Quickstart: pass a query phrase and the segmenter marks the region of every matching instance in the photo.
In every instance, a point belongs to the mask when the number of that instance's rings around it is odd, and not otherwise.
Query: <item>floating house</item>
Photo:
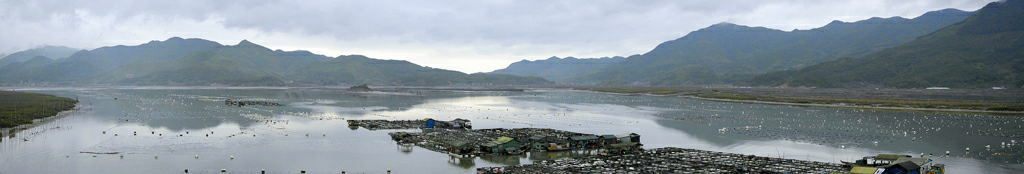
[[[469,143],[464,141],[452,141],[447,144],[449,154],[454,156],[463,157],[471,157],[478,151],[476,147]]]
[[[874,174],[878,173],[893,174],[919,174],[923,173],[936,174],[945,174],[945,168],[944,164],[937,164],[928,158],[914,158],[908,155],[886,154],[880,154],[878,155],[865,157],[853,163],[843,162],[850,166],[849,173],[858,174]]]
[[[569,150],[569,141],[565,138],[560,137],[551,135],[535,135],[528,138],[527,142],[529,142],[530,146],[530,150],[541,151],[558,151]]]
[[[616,135],[616,138],[617,136],[619,142],[633,142],[640,143],[640,135],[635,133],[627,133],[629,134],[624,134]]]
[[[601,135],[599,138],[600,143],[604,146],[608,146],[607,145],[619,143],[618,138],[614,135]]]
[[[480,147],[488,152],[495,153],[502,153],[513,154],[522,153],[521,149],[522,147],[519,142],[512,138],[508,137],[500,137],[492,141],[484,144]]]
[[[572,147],[581,148],[595,148],[600,146],[599,137],[595,135],[582,135],[578,136],[574,136],[570,137],[570,141]]]

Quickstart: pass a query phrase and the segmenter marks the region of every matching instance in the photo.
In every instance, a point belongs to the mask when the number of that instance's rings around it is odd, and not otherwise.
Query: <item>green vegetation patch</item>
[[[60,112],[72,109],[78,101],[73,99],[42,94],[7,91],[0,91],[0,128],[6,128],[13,127],[24,124],[30,124],[35,119],[53,116]]]

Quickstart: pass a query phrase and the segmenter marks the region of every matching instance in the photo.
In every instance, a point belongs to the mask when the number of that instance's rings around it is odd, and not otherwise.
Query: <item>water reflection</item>
[[[535,152],[514,156],[487,156],[476,158],[456,158],[416,147],[402,147],[389,139],[387,132],[416,130],[371,131],[347,128],[345,119],[420,119],[424,117],[446,120],[461,118],[473,120],[475,128],[541,127],[600,134],[640,133],[647,148],[671,146],[778,157],[834,162],[880,153],[933,154],[954,173],[1006,173],[1022,169],[1022,117],[874,111],[711,102],[672,97],[625,96],[561,90],[520,92],[476,92],[397,90],[385,92],[355,93],[337,89],[260,88],[243,89],[143,88],[139,89],[66,89],[37,91],[82,99],[83,108],[72,115],[0,138],[0,170],[16,173],[145,173],[155,171],[180,171],[184,169],[214,172],[222,168],[240,172],[264,170],[281,172],[306,171],[325,173],[342,171],[376,173],[392,170],[397,173],[472,173],[476,167],[526,164],[534,161],[571,157],[579,154],[568,152]],[[284,103],[282,107],[237,107],[224,105],[222,101],[229,98]],[[118,152],[118,155],[88,154],[80,152]],[[44,168],[27,167],[41,164],[52,166]],[[972,147],[972,153],[964,152],[963,147]],[[944,158],[946,149],[954,153]]]

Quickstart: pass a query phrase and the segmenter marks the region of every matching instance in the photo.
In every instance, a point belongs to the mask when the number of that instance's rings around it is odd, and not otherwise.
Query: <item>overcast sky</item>
[[[376,58],[406,60],[423,65],[472,73],[492,71],[522,59],[541,59],[553,56],[595,57],[640,54],[650,50],[659,43],[681,37],[687,33],[716,23],[725,22],[787,30],[817,28],[833,20],[854,21],[875,17],[901,16],[912,18],[929,11],[950,8],[973,11],[994,0],[669,0],[665,1],[653,0],[445,0],[428,1],[406,0],[339,1],[333,0],[211,0],[149,1],[127,0],[0,0],[0,53],[9,53],[42,45],[60,45],[88,49],[113,45],[135,45],[154,40],[164,40],[170,37],[202,38],[232,45],[244,39],[275,49],[292,50],[302,49],[329,56],[360,54]]]

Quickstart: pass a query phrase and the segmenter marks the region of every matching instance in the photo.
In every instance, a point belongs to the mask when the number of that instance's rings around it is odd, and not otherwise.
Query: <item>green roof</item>
[[[908,157],[907,155],[889,154],[879,154],[875,156],[874,159],[879,160],[884,160],[893,161],[897,160],[901,158]]]
[[[507,143],[514,140],[513,138],[507,137],[498,137],[498,138],[492,141],[485,144],[485,146],[493,146]]]

